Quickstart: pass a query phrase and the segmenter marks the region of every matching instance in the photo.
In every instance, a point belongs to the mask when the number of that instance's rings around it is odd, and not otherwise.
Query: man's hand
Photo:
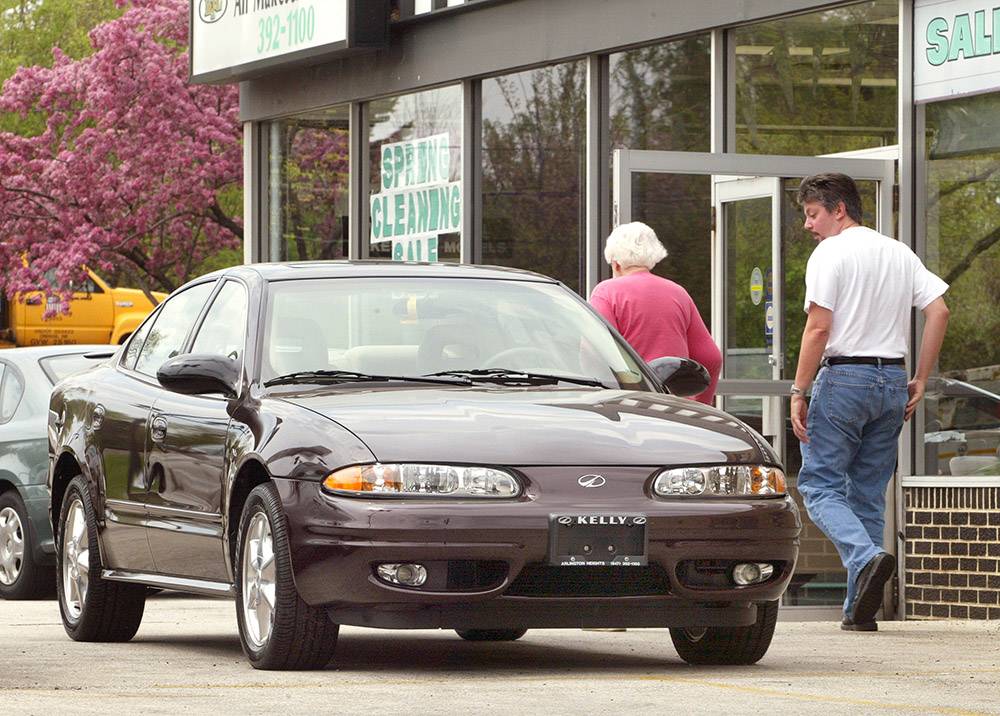
[[[909,382],[907,387],[908,389],[909,399],[905,407],[904,416],[904,420],[908,421],[912,416],[917,406],[924,395],[926,386],[926,381],[918,378]]]
[[[800,395],[793,395],[790,400],[790,406],[791,420],[794,433],[801,442],[808,443],[809,441],[807,434],[807,405],[804,396]]]

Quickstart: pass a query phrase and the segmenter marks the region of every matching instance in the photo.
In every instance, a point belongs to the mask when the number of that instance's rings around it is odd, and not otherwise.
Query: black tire
[[[235,579],[236,591],[236,607],[240,638],[245,653],[254,668],[269,670],[302,670],[323,668],[333,658],[340,626],[331,622],[325,610],[311,607],[300,598],[293,581],[286,521],[276,489],[272,483],[265,483],[252,490],[243,508],[237,542]],[[250,530],[259,526],[262,518],[270,531],[273,559],[274,604],[270,611],[269,633],[262,634],[246,622],[245,610],[244,565],[247,555],[247,541]]]
[[[108,581],[101,577],[102,569],[95,512],[88,484],[83,476],[77,476],[70,483],[64,496],[59,516],[56,555],[56,580],[58,601],[65,631],[74,641],[99,642],[122,642],[130,640],[139,628],[144,612],[146,589],[144,585]],[[77,504],[83,507],[83,530],[78,541],[80,545],[86,544],[87,584],[84,597],[78,600],[72,598],[73,566],[66,558],[67,540],[74,538],[67,533],[68,522]],[[74,514],[74,525],[79,515]]]
[[[670,632],[673,643],[680,657],[688,663],[696,665],[747,665],[754,664],[762,658],[768,649],[772,639],[778,614],[778,601],[757,604],[757,618],[754,624],[742,627],[714,627],[698,630],[683,628],[671,628]]]
[[[527,629],[477,629],[463,630],[457,629],[456,632],[462,639],[470,641],[514,641],[522,637],[527,633]]]
[[[50,597],[55,593],[55,571],[53,567],[38,564],[33,560],[34,547],[33,534],[24,502],[17,491],[12,489],[0,494],[0,598],[7,600],[23,600]]]

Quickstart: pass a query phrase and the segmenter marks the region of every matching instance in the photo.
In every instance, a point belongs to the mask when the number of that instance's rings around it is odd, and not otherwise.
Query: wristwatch
[[[794,385],[792,385],[790,389],[790,396],[804,396],[806,391]]]

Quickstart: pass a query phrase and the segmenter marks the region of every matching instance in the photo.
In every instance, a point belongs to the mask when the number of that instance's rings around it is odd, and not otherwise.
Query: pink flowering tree
[[[89,35],[95,52],[76,62],[54,48],[54,67],[22,67],[4,84],[0,99],[0,111],[44,118],[44,131],[32,137],[0,132],[0,289],[10,296],[17,292],[41,288],[68,301],[67,284],[83,278],[84,265],[104,275],[128,276],[147,290],[171,290],[200,270],[206,259],[223,249],[237,249],[242,239],[241,211],[242,135],[238,118],[238,90],[232,86],[188,85],[188,0],[116,0],[125,10],[121,17],[96,27]],[[52,284],[44,276],[56,276]]]

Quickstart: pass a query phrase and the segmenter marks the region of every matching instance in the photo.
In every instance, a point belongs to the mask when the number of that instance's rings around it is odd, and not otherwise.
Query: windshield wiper
[[[467,385],[473,382],[469,379],[457,375],[452,377],[414,376],[381,375],[342,370],[317,370],[313,371],[299,371],[279,376],[264,382],[265,387],[290,384],[303,383],[399,381],[444,384],[458,384]]]
[[[449,370],[426,374],[426,377],[445,376],[465,377],[482,382],[511,383],[523,383],[531,385],[540,385],[564,382],[580,385],[598,387],[607,387],[603,382],[590,378],[560,375],[516,370],[504,368],[480,368],[482,369]]]

